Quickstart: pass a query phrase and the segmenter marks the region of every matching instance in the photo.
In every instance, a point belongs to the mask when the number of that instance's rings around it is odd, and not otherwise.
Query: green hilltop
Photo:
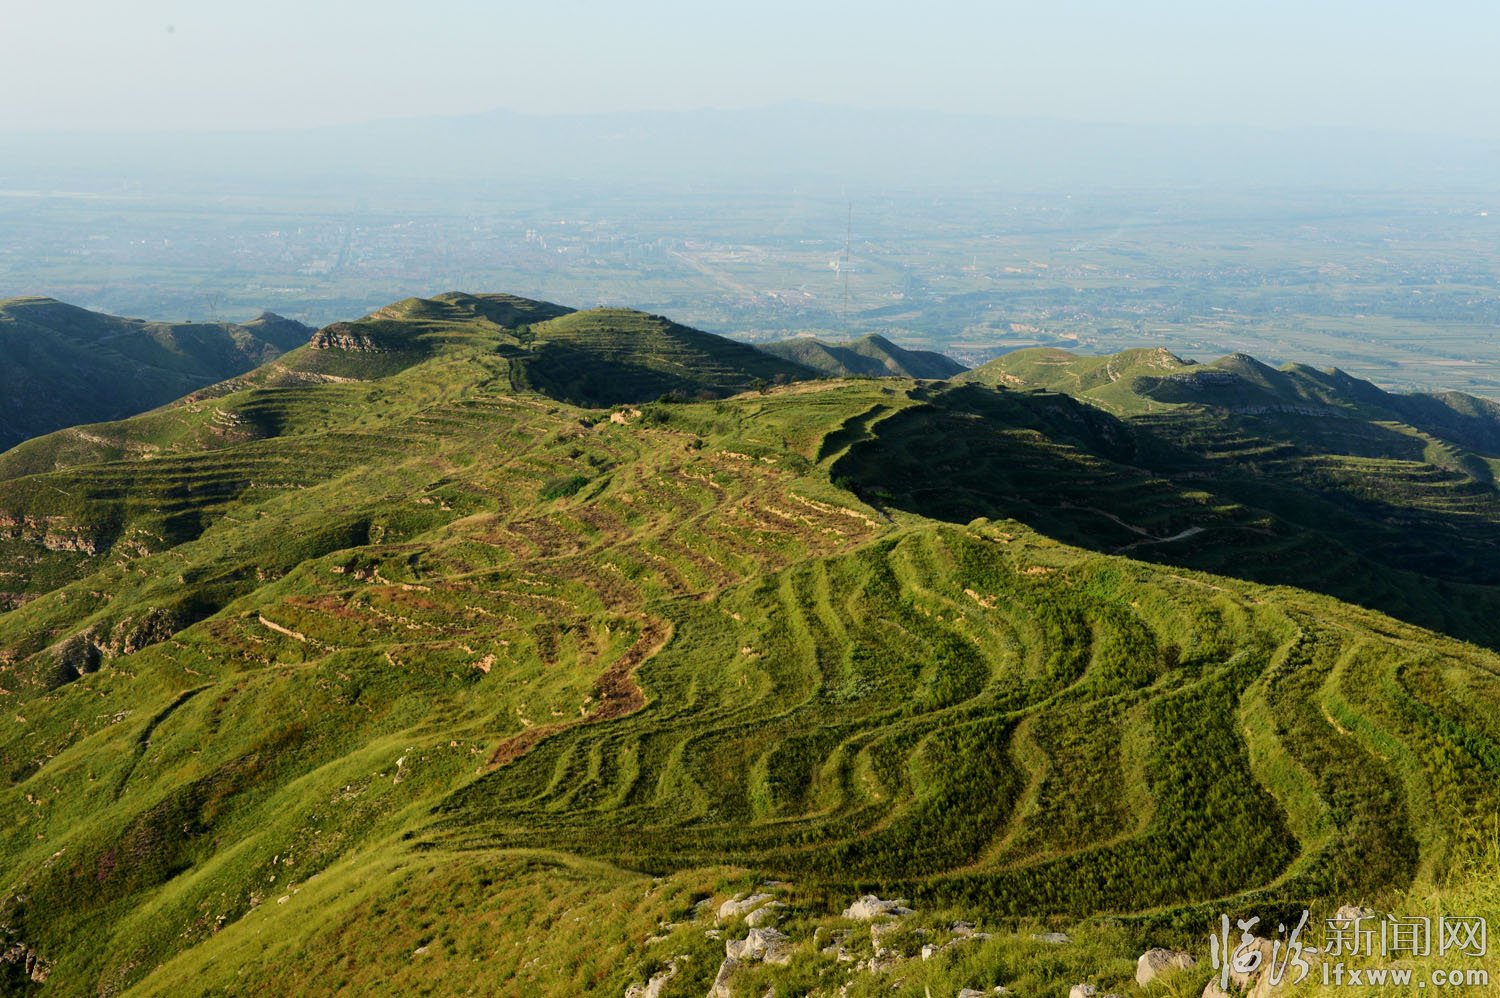
[[[1340,904],[1397,905],[1435,890],[1500,915],[1487,887],[1500,793],[1499,521],[1485,403],[1418,399],[1406,423],[1358,406],[1345,418],[1172,401],[1118,415],[1045,387],[832,378],[655,316],[618,309],[581,311],[506,296],[454,294],[406,301],[333,327],[265,365],[127,421],[47,434],[0,456],[0,881],[0,987],[17,994],[619,993],[657,978],[660,995],[704,994],[721,973],[731,993],[952,994],[964,986],[1052,996],[1082,981],[1123,992],[1144,946],[1189,946],[1201,959],[1168,993],[1200,993],[1210,973],[1200,951],[1219,913],[1329,913]],[[755,890],[776,895],[786,960],[724,959],[752,930],[722,902]],[[840,911],[868,891],[917,909],[884,934]],[[1065,929],[1072,945],[1033,938]]]
[[[120,418],[169,402],[193,390],[259,366],[283,352],[305,343],[312,329],[268,312],[242,325],[227,323],[160,323],[121,318],[81,309],[45,297],[0,299],[0,400],[0,451],[31,437],[66,426]]]
[[[965,366],[938,352],[905,349],[877,334],[871,334],[852,341],[843,343],[829,343],[809,337],[796,338],[759,345],[761,349],[831,377],[900,377],[918,379],[943,380],[960,374],[967,370]]]
[[[527,329],[529,351],[520,360],[527,383],[556,398],[577,404],[600,406],[645,401],[669,394],[710,398],[733,393],[762,382],[800,380],[814,375],[806,366],[767,355],[750,346],[683,326],[663,317],[619,308],[602,308],[563,315]]]

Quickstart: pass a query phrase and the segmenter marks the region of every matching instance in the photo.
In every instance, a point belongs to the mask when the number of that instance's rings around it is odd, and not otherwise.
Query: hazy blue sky
[[[191,0],[0,0],[6,51],[0,63],[0,116],[10,128],[129,129],[309,126],[403,116],[464,113],[501,107],[536,113],[753,106],[791,99],[1123,122],[1241,124],[1263,126],[1340,125],[1500,137],[1493,101],[1500,88],[1500,3],[1486,2],[1217,2],[1034,0],[1025,3],[939,0],[846,3],[686,0],[483,2],[476,0]]]

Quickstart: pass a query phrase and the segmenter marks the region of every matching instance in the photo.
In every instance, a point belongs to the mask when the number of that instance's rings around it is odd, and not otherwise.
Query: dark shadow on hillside
[[[601,360],[597,352],[560,342],[549,342],[524,357],[524,378],[526,385],[554,399],[578,406],[596,408],[653,401],[668,395],[686,399],[721,398],[749,388],[752,379],[748,376],[736,383],[726,384],[695,376],[691,373],[678,374],[622,359]]]
[[[924,404],[893,415],[876,425],[874,436],[855,443],[830,469],[835,481],[880,504],[958,524],[979,518],[1014,519],[1058,540],[1089,549],[1255,581],[1316,591],[1476,643],[1500,648],[1500,522],[1477,506],[1495,506],[1492,487],[1463,479],[1451,508],[1421,508],[1400,502],[1400,481],[1344,479],[1326,470],[1328,451],[1313,443],[1265,438],[1280,453],[1276,461],[1214,460],[1146,425],[1127,423],[1061,394],[1017,392],[971,386],[927,392]],[[1460,473],[1433,468],[1430,477],[1442,483]]]

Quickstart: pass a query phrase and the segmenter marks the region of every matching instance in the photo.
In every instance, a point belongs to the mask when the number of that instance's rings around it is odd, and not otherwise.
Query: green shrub
[[[588,483],[589,479],[581,475],[576,474],[551,480],[544,485],[540,493],[540,499],[547,501],[573,496],[578,492]]]

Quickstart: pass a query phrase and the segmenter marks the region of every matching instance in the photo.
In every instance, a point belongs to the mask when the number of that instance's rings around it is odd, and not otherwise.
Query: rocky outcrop
[[[823,955],[833,957],[839,962],[853,962],[856,958],[854,952],[850,949],[848,944],[853,931],[849,929],[834,929],[829,931],[827,944],[821,943],[823,927],[819,927],[814,936],[814,944]]]
[[[751,929],[747,937],[741,940],[728,940],[725,944],[726,956],[708,993],[708,998],[730,998],[732,992],[729,983],[736,969],[744,963],[759,961],[772,964],[784,965],[791,961],[792,940],[785,934],[771,927],[758,927]]]
[[[51,972],[51,962],[39,957],[35,950],[23,942],[16,942],[0,953],[0,960],[10,964],[19,966],[30,980],[36,983],[45,983]]]
[[[778,901],[772,901],[757,908],[749,913],[746,917],[746,924],[752,927],[757,927],[774,924],[779,917],[781,911],[787,906]]]
[[[54,647],[52,654],[55,662],[53,685],[62,685],[73,681],[85,675],[98,671],[108,652],[106,646],[98,641],[94,630],[89,630],[72,636]]]
[[[1088,983],[1080,983],[1072,987],[1069,992],[1069,998],[1122,998],[1117,993],[1101,994],[1096,986]]]
[[[140,615],[126,617],[116,622],[106,635],[101,624],[95,624],[60,641],[49,650],[54,663],[51,682],[55,686],[71,682],[83,676],[97,671],[111,660],[134,653],[167,640],[203,617],[184,606],[150,608]]]
[[[664,987],[677,975],[679,962],[685,962],[687,957],[677,957],[668,963],[667,967],[652,976],[645,985],[633,984],[625,991],[624,998],[659,998]]]
[[[352,352],[375,353],[384,352],[385,348],[372,336],[366,331],[359,329],[352,324],[343,322],[331,324],[317,331],[309,341],[309,347],[318,350],[336,349]]]
[[[724,922],[747,915],[763,905],[773,900],[773,895],[766,893],[758,893],[749,895],[739,895],[723,903],[719,908],[717,914],[718,921]]]
[[[1229,976],[1231,989],[1228,993],[1220,984],[1221,978],[1217,976],[1209,981],[1202,992],[1202,998],[1230,998],[1231,994],[1248,996],[1248,998],[1268,998],[1291,991],[1297,970],[1287,969],[1274,984],[1271,969],[1275,960],[1278,972],[1289,958],[1285,949],[1265,938],[1256,938],[1239,953],[1241,965],[1253,968],[1248,970],[1231,969]],[[1319,958],[1315,950],[1303,949],[1304,958],[1311,961]]]
[[[163,642],[196,621],[182,608],[152,607],[138,617],[127,618],[119,622],[111,629],[110,640],[105,649],[110,656],[130,655],[149,646]]]
[[[981,942],[992,938],[991,934],[986,932],[976,932],[970,924],[962,922],[955,922],[951,930],[954,935],[942,944],[924,944],[920,952],[921,958],[925,961],[933,958],[954,947],[967,942]]]
[[[1252,966],[1254,970],[1246,971],[1233,970],[1231,974],[1231,983],[1240,989],[1247,989],[1257,983],[1275,955],[1275,946],[1271,940],[1263,938],[1256,938],[1253,943],[1245,952],[1245,963]],[[1258,959],[1248,956],[1253,952],[1259,954]]]
[[[39,545],[51,551],[66,551],[94,555],[98,555],[109,546],[109,541],[94,531],[70,524],[66,518],[61,516],[37,516],[0,513],[0,539],[19,540]]]
[[[874,895],[866,895],[844,910],[842,917],[857,920],[868,920],[885,916],[902,916],[912,914],[913,910],[905,906],[905,900],[883,900]]]
[[[791,958],[791,938],[773,927],[752,928],[744,940],[731,940],[726,942],[726,958],[740,962],[757,960],[773,964],[787,964]]]
[[[37,598],[39,594],[18,592],[6,592],[0,591],[0,613],[8,612]]]
[[[733,998],[729,983],[740,962],[732,958],[726,958],[721,964],[719,969],[708,993],[707,998]]]
[[[1152,948],[1144,953],[1138,958],[1135,979],[1140,986],[1144,987],[1163,975],[1177,970],[1189,968],[1195,964],[1195,958],[1189,953],[1161,948]]]
[[[871,926],[870,933],[871,942],[875,948],[877,955],[884,955],[889,949],[886,945],[886,937],[902,929],[902,923],[893,921],[875,924]],[[926,935],[925,930],[917,929],[917,934]]]

